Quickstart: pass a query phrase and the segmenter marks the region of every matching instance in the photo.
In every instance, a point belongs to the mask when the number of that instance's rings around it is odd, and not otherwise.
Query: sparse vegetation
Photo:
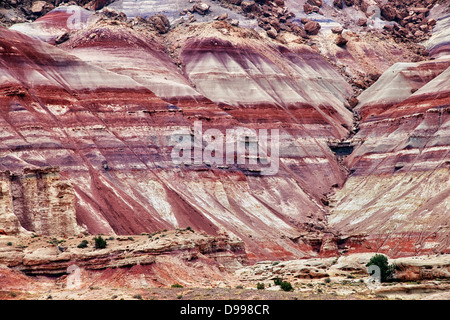
[[[81,248],[86,248],[88,244],[88,241],[86,240],[82,240],[82,242],[76,247]]]
[[[264,290],[265,288],[265,287],[264,283],[262,283],[258,282],[257,285],[257,289],[260,290]]]
[[[293,288],[290,282],[286,281],[282,281],[278,276],[275,280],[274,278],[274,284],[280,286],[280,288],[284,291],[292,291],[293,289]]]
[[[280,278],[278,276],[275,280],[274,278],[274,285],[281,285],[281,281],[282,282]]]
[[[95,248],[98,249],[102,249],[106,248],[107,244],[107,241],[104,239],[99,235],[99,236],[94,238],[95,244]]]
[[[180,284],[176,283],[174,285],[173,283],[171,287],[174,288],[182,288],[184,287]]]

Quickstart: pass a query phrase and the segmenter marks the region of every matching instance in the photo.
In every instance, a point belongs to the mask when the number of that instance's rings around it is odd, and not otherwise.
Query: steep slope
[[[328,220],[330,225],[346,235],[361,235],[361,241],[350,250],[373,251],[382,251],[394,256],[418,254],[448,252],[450,239],[448,221],[448,216],[450,205],[450,93],[448,84],[450,80],[450,60],[444,58],[425,63],[393,65],[373,86],[360,96],[361,103],[358,107],[362,116],[359,132],[354,138],[363,142],[345,161],[352,173],[342,189],[337,192],[332,200],[334,206]]]
[[[60,179],[71,186],[76,201],[68,210],[74,214],[77,224],[71,227],[84,229],[92,233],[119,234],[133,234],[186,226],[214,235],[225,234],[232,238],[241,238],[251,259],[315,255],[321,250],[321,234],[327,231],[323,221],[325,213],[320,198],[334,185],[342,184],[346,175],[325,143],[330,138],[341,138],[347,135],[347,127],[351,125],[351,112],[344,108],[350,89],[343,79],[320,57],[306,48],[293,50],[275,46],[260,38],[239,44],[223,42],[222,57],[213,46],[220,38],[205,36],[198,29],[196,39],[188,33],[180,39],[180,58],[185,66],[186,77],[172,64],[163,47],[150,36],[142,42],[131,27],[106,21],[74,35],[63,47],[71,54],[13,31],[1,29],[2,71],[3,168],[20,175],[27,168],[58,167]],[[280,168],[274,175],[264,176],[257,169],[235,164],[223,167],[210,168],[206,165],[180,166],[172,162],[170,142],[175,130],[191,130],[195,120],[202,120],[204,130],[212,128],[224,131],[229,128],[276,129],[281,130]],[[274,90],[252,104],[242,95],[235,95],[233,100],[223,101],[221,90],[240,78],[253,81],[259,95],[268,88],[268,79]],[[57,220],[50,215],[47,227],[39,229],[23,221],[32,220],[32,210],[25,210],[24,217],[18,217],[21,226],[29,231],[52,235],[60,234]],[[17,214],[17,203],[14,199],[7,218]],[[166,86],[158,85],[163,73],[168,75]],[[219,30],[223,25],[206,26],[204,31]],[[205,88],[204,76],[209,77],[210,92]],[[200,60],[209,69],[198,69]],[[301,94],[305,97],[300,104],[295,101]],[[16,229],[7,232],[20,232],[16,222]],[[85,37],[95,31],[96,36]]]

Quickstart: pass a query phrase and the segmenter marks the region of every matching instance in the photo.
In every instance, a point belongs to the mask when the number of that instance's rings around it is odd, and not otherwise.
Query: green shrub
[[[258,282],[257,285],[257,289],[260,290],[264,290],[265,288],[265,287],[264,283],[262,283]]]
[[[101,249],[106,248],[107,244],[106,240],[101,237],[102,236],[99,236],[94,238],[95,244],[95,248],[97,249]]]
[[[282,281],[280,285],[281,289],[284,291],[292,291],[293,289],[293,288],[290,282],[286,281]]]
[[[174,284],[170,287],[175,288],[183,288],[183,286],[177,283]]]
[[[82,240],[82,242],[76,247],[81,248],[86,248],[88,244],[88,241],[86,240]]]
[[[282,281],[278,276],[275,280],[274,278],[274,284],[280,286],[282,290],[286,291],[290,291],[294,289],[293,288],[290,282],[286,281]]]
[[[388,260],[388,259],[385,255],[379,254],[375,254],[366,265],[368,267],[373,265],[378,266],[378,267],[380,271],[380,282],[385,282],[391,279],[395,271],[395,266],[393,265],[389,265]]]

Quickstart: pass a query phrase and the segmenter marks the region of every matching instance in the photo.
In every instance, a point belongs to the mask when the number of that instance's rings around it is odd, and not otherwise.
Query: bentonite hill
[[[272,299],[295,297],[336,298],[450,298],[450,1],[446,0],[166,0],[45,0],[1,0],[0,5],[0,299],[214,298],[219,297],[249,299],[259,295]],[[385,254],[396,265],[395,282],[389,286],[369,287],[366,264],[375,253]],[[291,281],[294,291],[282,293],[272,282],[277,277]],[[99,248],[95,237],[106,239],[106,248]],[[265,290],[248,290],[258,283],[265,284]]]

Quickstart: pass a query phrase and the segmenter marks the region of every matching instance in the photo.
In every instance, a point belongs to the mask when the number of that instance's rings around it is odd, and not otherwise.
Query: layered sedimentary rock
[[[2,49],[3,167],[15,173],[30,165],[38,167],[59,167],[61,179],[72,185],[76,200],[76,220],[79,226],[93,233],[131,234],[187,226],[213,234],[226,234],[243,239],[250,258],[317,254],[321,248],[320,233],[327,232],[321,199],[331,186],[344,183],[345,173],[326,144],[329,138],[338,139],[345,137],[352,122],[352,114],[344,106],[351,91],[347,83],[316,53],[302,46],[291,48],[269,44],[249,30],[245,35],[250,39],[241,43],[232,42],[221,32],[240,33],[228,24],[207,25],[197,30],[186,29],[186,34],[172,40],[175,48],[173,59],[181,61],[185,69],[178,71],[165,52],[164,47],[149,35],[146,41],[140,40],[129,26],[106,22],[76,33],[62,46],[68,53],[15,32],[2,29]],[[171,158],[171,139],[177,130],[192,130],[194,121],[202,121],[204,131],[210,128],[221,130],[225,134],[227,128],[280,129],[280,168],[274,175],[263,176],[260,170],[233,163],[229,165],[209,167],[205,164],[185,166],[174,164]],[[51,232],[21,224],[26,230],[45,233]],[[235,93],[244,84],[251,85],[239,94]],[[202,32],[215,31],[204,37]],[[164,87],[159,83],[166,76]]]
[[[234,241],[222,236],[214,237],[199,233],[191,229],[177,229],[176,231],[158,232],[151,235],[140,235],[106,238],[107,247],[100,249],[94,247],[94,236],[64,239],[34,235],[33,237],[15,237],[7,236],[1,238],[0,261],[2,266],[0,269],[2,290],[29,288],[40,289],[44,282],[35,281],[32,277],[24,278],[18,275],[61,277],[60,285],[71,290],[101,285],[132,288],[169,286],[175,283],[192,286],[209,286],[236,280],[229,273],[248,263],[244,244],[240,241]],[[7,246],[7,241],[11,241],[15,245]],[[80,247],[79,243],[85,243],[85,247]]]
[[[435,25],[432,30],[432,36],[425,42],[425,46],[427,47],[430,52],[430,56],[437,58],[441,56],[450,55],[450,39],[449,41],[450,33],[450,8],[444,4],[433,7],[430,13],[430,18],[435,20]]]
[[[23,229],[46,235],[62,235],[67,236],[75,234],[80,231],[76,221],[75,196],[71,185],[65,182],[60,181],[59,173],[57,168],[33,169],[25,168],[23,174],[15,174],[8,172],[1,172],[1,190],[0,197],[2,209],[1,213],[2,227],[5,233],[10,234],[19,234]]]
[[[383,251],[395,256],[436,252],[448,252],[449,244],[449,236],[448,215],[450,202],[450,160],[449,101],[450,60],[444,59],[416,64],[407,64],[395,65],[390,69],[368,90],[361,97],[361,103],[357,107],[362,116],[359,133],[353,138],[363,141],[344,162],[350,168],[352,173],[344,186],[331,200],[333,207],[329,220],[329,224],[345,234],[360,234],[362,240],[357,244],[353,245],[351,250]]]
[[[342,33],[348,40],[344,46],[337,46],[329,27],[337,24],[330,20],[309,43],[289,32],[278,42],[254,30],[242,29],[224,20],[199,24],[183,23],[163,36],[140,17],[128,22],[121,13],[87,14],[80,28],[67,27],[73,17],[67,9],[59,9],[31,24],[13,27],[57,46],[52,46],[11,30],[0,29],[1,170],[18,177],[16,185],[6,178],[1,181],[5,196],[0,221],[5,233],[30,232],[65,235],[83,230],[96,234],[132,234],[190,226],[211,235],[243,240],[250,260],[334,255],[351,251],[387,251],[393,256],[406,254],[448,250],[447,224],[448,192],[448,60],[442,59],[417,63],[390,65],[404,59],[422,60],[421,55],[378,35],[361,35],[347,31]],[[205,158],[216,154],[198,134],[214,129],[219,142],[227,136],[227,130],[243,128],[260,132],[279,132],[279,166],[273,174],[265,175],[260,166],[248,163],[270,159],[269,153],[249,154],[262,142],[246,135],[238,141],[247,149],[246,163],[237,163],[238,152],[232,151],[230,163],[205,163]],[[350,83],[359,89],[365,88],[386,70],[378,82],[359,98],[360,103],[355,109],[361,116],[359,131],[347,148],[355,151],[341,165],[342,155],[332,153],[342,146],[341,141],[358,130],[347,101],[353,93]],[[191,142],[192,154],[179,163],[174,161],[174,139]],[[44,180],[24,169],[39,171],[49,167],[58,168],[59,178]],[[68,209],[68,222],[47,222],[63,212],[63,207]],[[44,203],[42,219],[32,222],[38,201]],[[199,149],[209,151],[199,163],[193,162]],[[356,83],[353,78],[360,77],[371,79],[366,83]],[[157,13],[145,2],[148,15]],[[47,181],[50,189],[40,188]],[[16,190],[27,190],[22,197]],[[68,33],[57,41],[55,37]]]
[[[98,17],[93,12],[76,5],[71,5],[69,6],[64,6],[56,8],[45,15],[32,22],[26,22],[15,24],[10,28],[13,30],[20,31],[20,32],[32,37],[46,42],[53,43],[57,42],[58,37],[61,37],[69,31],[80,29],[94,22]]]

